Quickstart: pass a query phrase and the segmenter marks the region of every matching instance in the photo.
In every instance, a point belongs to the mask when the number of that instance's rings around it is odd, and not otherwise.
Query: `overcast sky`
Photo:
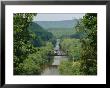
[[[55,13],[51,14],[53,13],[38,13],[36,17],[34,17],[34,21],[56,21],[67,20],[71,20],[75,18],[78,19],[83,17],[84,15],[84,13],[78,13],[80,14],[74,13],[75,14],[71,13],[70,14],[64,13],[57,13],[59,14]]]

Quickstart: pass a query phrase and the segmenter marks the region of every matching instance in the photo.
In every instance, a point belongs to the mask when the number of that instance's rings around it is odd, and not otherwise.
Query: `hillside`
[[[35,23],[39,24],[41,26],[46,29],[51,28],[72,28],[77,24],[78,20],[79,19],[73,19],[75,20],[70,20],[56,21],[36,21]]]
[[[72,28],[48,28],[50,29],[46,29],[53,34],[56,38],[60,38],[64,36],[69,36],[75,33],[77,31]]]
[[[45,30],[44,31],[44,27],[43,29],[39,24],[32,22],[30,26],[27,28],[32,31],[29,31],[33,33],[34,33],[36,38],[34,39],[36,40],[32,41],[34,45],[38,47],[46,44],[44,43],[47,41],[52,41],[52,43],[56,42],[54,41],[54,37],[52,33]]]

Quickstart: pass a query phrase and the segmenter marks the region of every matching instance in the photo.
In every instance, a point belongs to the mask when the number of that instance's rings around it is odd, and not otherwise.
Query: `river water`
[[[58,67],[60,64],[62,60],[65,60],[65,61],[69,59],[66,56],[62,56],[61,54],[62,54],[62,51],[60,50],[60,47],[59,44],[60,44],[60,39],[57,39],[56,46],[54,49],[56,54],[57,53],[57,55],[56,56],[54,56],[54,60],[53,60],[53,63],[50,66],[44,69],[44,71],[41,73],[41,75],[59,75]],[[61,55],[61,56],[60,56]]]

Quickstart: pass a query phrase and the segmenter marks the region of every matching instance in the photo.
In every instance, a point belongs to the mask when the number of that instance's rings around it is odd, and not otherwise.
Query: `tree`
[[[32,13],[16,13],[13,18],[14,24],[14,74],[17,75],[34,75],[41,74],[44,65],[49,63],[48,57],[48,53],[53,50],[53,44],[52,44],[50,39],[52,39],[53,35],[50,33],[41,28],[38,24],[32,22],[34,16],[36,16],[36,14]],[[37,44],[38,43],[41,43],[39,47],[34,45],[32,41],[35,41],[33,40],[38,40]],[[50,60],[52,58],[51,56]],[[44,43],[46,44],[43,44]]]
[[[31,23],[33,19],[33,17],[37,14],[31,13],[17,13],[13,15],[13,23],[14,27],[13,25],[14,35],[14,71],[17,75],[18,74],[18,70],[16,69],[20,66],[18,65],[23,62],[25,58],[29,55],[28,54],[35,52],[35,50],[33,46],[30,42],[30,40],[33,38],[30,34],[28,29],[27,31],[27,28]]]
[[[84,27],[81,31],[84,32],[83,37],[81,39],[82,46],[81,55],[81,63],[82,61],[81,66],[81,70],[85,73],[83,74],[90,75],[96,75],[97,73],[97,14],[95,13],[90,13],[86,14],[83,18],[82,21],[81,21]]]

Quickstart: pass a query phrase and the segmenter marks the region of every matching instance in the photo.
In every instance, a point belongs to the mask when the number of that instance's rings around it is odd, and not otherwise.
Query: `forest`
[[[68,25],[73,21],[69,21],[67,24],[67,21],[63,21],[58,23],[56,22],[55,24],[57,25],[56,29],[54,26],[52,29],[52,25],[54,25],[54,22],[52,24],[48,22],[48,25],[50,25],[50,28],[46,28],[41,26],[41,22],[34,22],[33,19],[36,15],[37,18],[37,13],[16,13],[14,14],[13,15],[13,26],[14,34],[13,32],[14,42],[13,40],[14,45],[13,47],[14,75],[42,75],[45,69],[52,65],[52,62],[53,64],[55,57],[56,59],[62,59],[65,57],[61,56],[57,56],[57,58],[56,57],[54,48],[56,47],[56,43],[58,43],[59,49],[59,51],[64,53],[68,59],[66,60],[61,60],[59,65],[58,65],[56,69],[58,70],[58,75],[97,75],[97,14],[95,13],[86,13],[83,17],[82,19],[78,19],[73,22],[73,27],[72,25]],[[60,25],[59,23],[63,24],[63,23],[69,26],[69,28],[60,27]],[[60,38],[60,42],[59,43],[56,41]],[[45,22],[43,22],[43,25],[45,25]]]
[[[51,58],[53,58],[52,56],[48,57],[48,55],[50,52],[53,53],[54,41],[55,43],[54,36],[53,37],[52,33],[46,31],[41,27],[37,24],[32,22],[34,16],[38,15],[37,14],[27,13],[18,13],[14,14],[14,19],[13,17],[14,21],[14,74],[17,75],[33,75],[40,74],[43,68],[47,65],[51,63]],[[36,29],[38,30],[35,30]]]
[[[82,17],[84,18],[80,20],[79,21],[75,28],[77,34],[80,34],[79,39],[74,37],[72,37],[75,34],[71,35],[72,36],[69,38],[63,39],[61,43],[61,47],[63,51],[69,51],[67,52],[69,57],[70,57],[70,60],[68,61],[63,61],[59,67],[60,73],[66,75],[64,74],[71,75],[96,75],[97,73],[97,14],[93,13],[86,13],[88,14],[84,14],[86,15]]]

